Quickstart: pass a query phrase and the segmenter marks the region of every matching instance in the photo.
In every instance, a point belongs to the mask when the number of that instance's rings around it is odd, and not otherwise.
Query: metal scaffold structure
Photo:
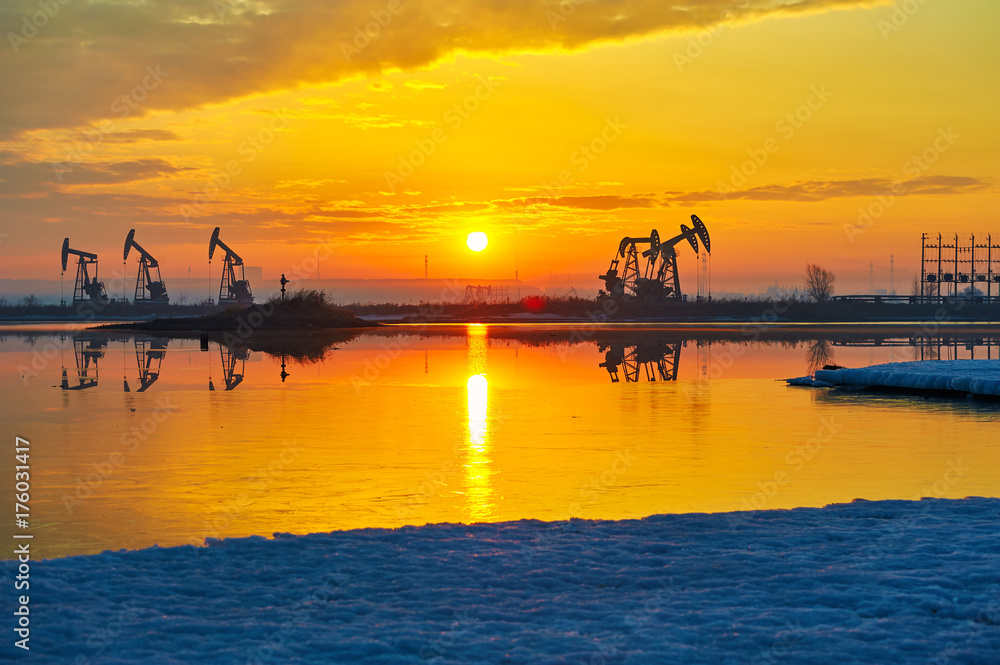
[[[922,302],[939,301],[945,298],[970,297],[974,299],[985,298],[987,303],[1000,296],[1000,245],[994,244],[990,235],[986,236],[985,242],[976,240],[976,235],[970,235],[968,241],[963,242],[958,234],[947,240],[940,234],[934,239],[924,233],[922,237],[920,295]],[[977,285],[985,285],[985,294]]]
[[[622,239],[606,273],[598,277],[604,281],[606,291],[599,292],[599,296],[621,299],[633,298],[647,300],[683,300],[677,261],[677,246],[685,241],[690,244],[696,255],[701,259],[699,241],[706,255],[710,254],[710,238],[705,224],[695,215],[691,215],[692,226],[680,225],[680,234],[661,242],[658,232],[654,228],[647,237],[626,237]],[[699,278],[699,296],[704,288]],[[645,259],[644,266],[639,258]]]

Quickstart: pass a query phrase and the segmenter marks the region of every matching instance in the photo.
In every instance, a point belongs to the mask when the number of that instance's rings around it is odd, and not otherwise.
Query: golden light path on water
[[[213,342],[205,353],[196,340],[172,340],[156,349],[150,339],[7,335],[0,340],[0,368],[10,379],[0,389],[0,412],[10,434],[31,440],[32,528],[40,556],[49,557],[113,549],[195,544],[214,538],[446,522],[637,518],[660,513],[817,506],[854,500],[1000,495],[1000,405],[975,401],[850,394],[787,387],[780,378],[803,375],[817,359],[853,366],[912,358],[915,350],[790,343],[690,342],[668,353],[599,347],[594,341],[568,345],[539,327],[506,339],[492,326],[468,326],[445,333],[432,329],[416,335],[383,329],[339,345],[320,363],[287,362],[284,382],[280,359],[253,353],[235,359]],[[0,478],[0,491],[14,492],[12,476]],[[676,380],[660,380],[676,361]],[[617,367],[617,384],[608,369],[620,355]],[[7,534],[15,528],[10,516],[2,523]],[[76,361],[89,372],[81,384]]]
[[[470,324],[467,337],[470,376],[466,382],[468,419],[468,442],[464,467],[469,513],[475,521],[487,521],[496,513],[492,495],[491,476],[492,472],[488,438],[488,397],[489,385],[485,374],[487,358],[487,342],[485,326]]]

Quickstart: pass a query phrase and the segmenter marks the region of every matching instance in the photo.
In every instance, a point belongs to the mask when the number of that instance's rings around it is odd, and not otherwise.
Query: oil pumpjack
[[[156,303],[165,304],[169,302],[169,297],[164,283],[161,277],[158,263],[155,258],[134,240],[135,229],[130,229],[125,242],[123,260],[127,260],[131,249],[135,248],[140,254],[139,265],[134,298],[134,303]],[[151,271],[155,271],[155,281]]]
[[[644,252],[643,256],[649,258],[648,271],[647,275],[654,287],[661,290],[659,297],[671,299],[681,299],[681,294],[679,274],[677,270],[677,258],[675,246],[685,240],[689,242],[695,253],[699,253],[699,238],[706,252],[710,253],[710,239],[707,229],[702,221],[695,215],[691,215],[693,229],[685,225],[680,225],[681,233],[676,236],[657,245]],[[658,258],[658,264],[655,271],[655,277],[651,274]]]
[[[74,289],[73,304],[90,301],[92,302],[107,303],[108,299],[103,282],[97,281],[97,255],[70,248],[69,239],[65,237],[61,252],[61,262],[62,270],[65,274],[68,264],[68,258],[70,254],[78,257],[77,272]],[[89,266],[93,266],[93,276],[90,275]]]
[[[223,266],[218,303],[223,304],[253,304],[253,297],[249,281],[245,279],[243,259],[222,241],[219,239],[220,227],[215,227],[209,245],[209,262],[213,257],[216,247],[220,247],[226,252]],[[239,280],[236,275],[236,268],[239,268]]]
[[[682,224],[678,235],[661,242],[658,233],[655,229],[645,238],[626,237],[621,240],[616,256],[612,259],[608,272],[598,277],[604,281],[607,290],[606,295],[616,299],[635,298],[649,300],[682,299],[675,246],[686,240],[698,254],[699,250],[699,239],[706,252],[710,253],[710,238],[705,224],[695,215],[691,215],[692,227]],[[640,256],[646,259],[645,267],[640,270]],[[619,275],[619,266],[622,259],[624,264]],[[643,251],[638,245],[649,245]]]
[[[639,251],[636,244],[647,244],[655,248],[659,243],[658,233],[654,228],[648,237],[642,238],[625,237],[621,240],[617,254],[613,259],[607,273],[598,277],[604,281],[610,296],[614,298],[639,297],[645,286],[640,282],[645,279],[640,271],[639,262]],[[626,260],[620,276],[618,270],[620,258]]]

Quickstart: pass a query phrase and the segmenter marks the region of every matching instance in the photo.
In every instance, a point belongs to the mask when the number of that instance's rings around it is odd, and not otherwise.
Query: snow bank
[[[626,521],[519,522],[355,530],[325,534],[216,540],[207,547],[154,548],[36,562],[31,568],[32,663],[679,663],[997,663],[1000,656],[1000,499],[975,499],[859,502],[822,508],[750,513],[666,515]]]
[[[816,380],[838,385],[875,386],[924,390],[951,391],[981,395],[1000,396],[1000,360],[951,360],[947,361],[921,361],[890,363],[854,369],[818,370],[814,373]]]

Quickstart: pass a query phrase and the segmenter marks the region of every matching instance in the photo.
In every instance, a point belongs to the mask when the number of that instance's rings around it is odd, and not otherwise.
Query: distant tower
[[[895,289],[894,274],[894,256],[890,253],[890,285],[889,294],[893,296],[896,295]]]
[[[428,263],[429,257],[426,253],[424,258],[425,260],[425,271],[424,280],[428,279]]]
[[[874,282],[874,266],[873,261],[870,264],[870,288],[869,293],[873,295],[875,291]]]

